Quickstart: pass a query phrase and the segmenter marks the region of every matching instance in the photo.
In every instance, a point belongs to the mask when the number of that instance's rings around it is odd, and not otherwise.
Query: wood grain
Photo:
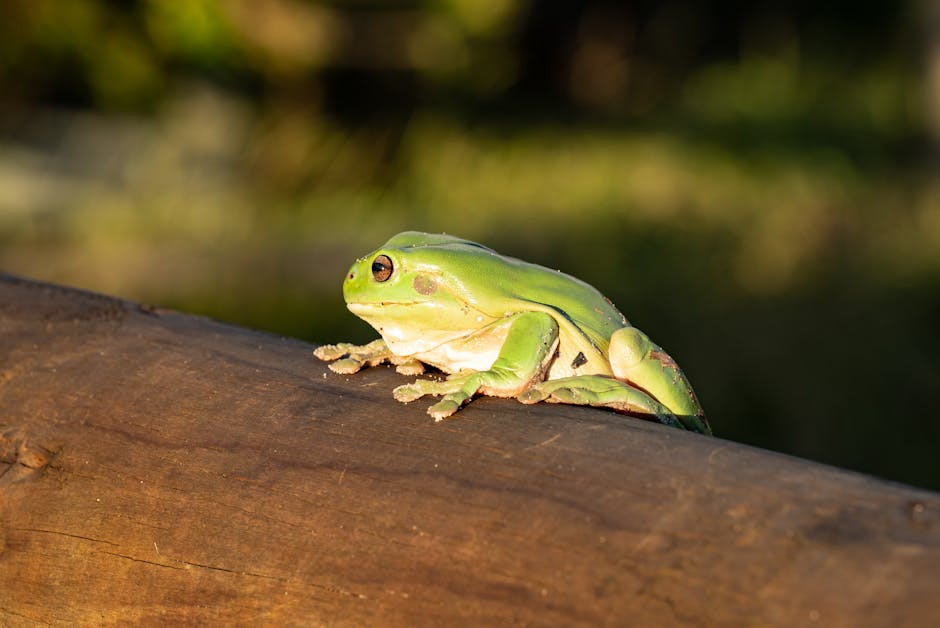
[[[383,367],[349,377],[334,375],[311,356],[312,345],[80,291],[0,275],[0,625],[136,623],[149,624],[385,625],[928,626],[940,619],[940,496],[810,462],[595,410],[482,398],[443,424],[428,419],[424,400],[404,406],[392,400],[391,388],[406,379]],[[711,417],[720,435],[721,417]]]

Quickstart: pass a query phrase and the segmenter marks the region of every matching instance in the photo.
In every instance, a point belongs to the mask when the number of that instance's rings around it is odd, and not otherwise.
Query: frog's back
[[[545,378],[550,379],[588,374],[611,375],[608,353],[611,334],[629,324],[621,312],[604,296],[592,286],[570,275],[522,261],[515,260],[520,264],[541,269],[542,273],[536,275],[539,279],[533,283],[530,275],[522,276],[518,282],[517,298],[527,304],[528,309],[538,309],[551,315],[558,322],[560,339],[558,355]]]
[[[495,318],[522,311],[542,311],[552,316],[558,323],[561,337],[559,361],[575,365],[582,360],[598,365],[592,371],[602,373],[607,370],[607,353],[610,337],[613,332],[628,325],[627,320],[611,302],[592,286],[560,271],[499,254],[479,244],[451,236],[409,232],[395,237],[385,245],[408,250],[408,255],[417,262],[433,266],[446,256],[450,265],[461,269],[460,278],[443,273],[438,278],[456,292],[461,293],[470,305]],[[552,378],[571,374],[559,371],[551,374]]]

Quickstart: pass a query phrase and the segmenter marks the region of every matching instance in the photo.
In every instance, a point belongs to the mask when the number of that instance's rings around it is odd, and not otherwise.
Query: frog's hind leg
[[[583,375],[538,382],[519,396],[521,402],[530,404],[542,401],[578,405],[586,405],[610,408],[617,411],[633,415],[648,416],[666,425],[683,428],[683,424],[663,405],[644,392],[614,378],[598,375]]]
[[[710,434],[711,430],[702,408],[688,380],[673,358],[648,338],[645,333],[634,327],[625,327],[614,332],[610,339],[609,356],[612,370],[616,378],[643,391],[664,405],[673,416],[677,417],[686,429]]]

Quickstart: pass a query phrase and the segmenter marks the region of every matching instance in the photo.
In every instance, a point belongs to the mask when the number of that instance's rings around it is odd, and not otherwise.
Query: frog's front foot
[[[354,374],[366,366],[374,366],[387,360],[391,355],[382,339],[379,339],[365,345],[356,345],[349,343],[339,343],[317,347],[314,351],[314,355],[321,360],[330,362],[329,367],[333,372],[341,374]]]
[[[538,382],[518,396],[519,402],[531,404],[543,401],[579,405],[586,405],[611,408],[617,411],[635,415],[647,415],[658,422],[675,427],[684,427],[667,408],[645,393],[616,379],[597,375],[585,375]]]
[[[386,361],[396,366],[398,373],[408,375],[417,375],[424,371],[423,363],[413,358],[400,357],[391,353],[383,339],[378,339],[365,345],[357,345],[350,343],[340,343],[320,346],[313,350],[314,355],[321,360],[331,362],[328,367],[334,372],[340,374],[354,374],[364,367],[380,365]]]
[[[419,379],[412,383],[396,387],[393,391],[394,398],[401,402],[408,403],[426,395],[443,396],[441,400],[428,409],[428,414],[438,422],[452,415],[471,399],[480,387],[480,373],[472,373],[472,374],[442,381],[424,380]]]

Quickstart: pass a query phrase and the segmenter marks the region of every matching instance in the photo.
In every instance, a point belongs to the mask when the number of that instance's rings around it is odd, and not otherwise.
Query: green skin
[[[453,414],[478,394],[516,398],[523,403],[552,402],[607,407],[621,412],[708,434],[712,432],[689,382],[671,357],[628,322],[612,303],[591,286],[569,275],[499,254],[476,243],[446,235],[405,232],[392,237],[384,246],[353,263],[342,288],[349,309],[374,327],[383,337],[366,345],[339,344],[321,346],[313,352],[337,373],[352,374],[364,367],[390,362],[403,374],[422,374],[425,363],[450,374],[443,382],[423,379],[393,389],[394,398],[405,403],[429,394],[443,398],[427,410],[438,421]]]

